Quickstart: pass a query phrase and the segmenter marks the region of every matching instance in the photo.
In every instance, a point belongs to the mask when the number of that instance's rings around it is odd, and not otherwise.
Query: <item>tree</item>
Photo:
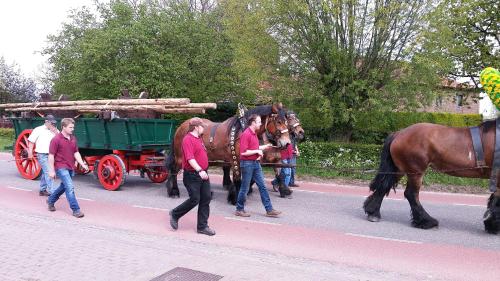
[[[254,103],[268,103],[270,99],[268,92],[262,86],[262,82],[273,80],[277,74],[276,70],[279,66],[279,61],[280,57],[278,45],[276,41],[268,31],[269,26],[266,21],[266,7],[262,5],[261,1],[247,0],[221,0],[219,8],[222,14],[221,20],[224,28],[224,33],[228,36],[230,45],[234,52],[234,58],[231,66],[237,75],[239,83],[241,84],[244,95],[251,97],[256,96]]]
[[[488,66],[500,68],[500,13],[500,2],[492,0],[443,0],[429,16],[429,25],[421,37],[422,50],[421,55],[435,62],[440,67],[440,71],[443,76],[462,77],[470,77],[477,84],[477,77],[482,69]]]
[[[105,97],[110,98],[115,97],[124,88],[128,88],[134,94],[146,89],[152,98],[163,97],[188,97],[195,101],[214,101],[237,97],[238,87],[235,81],[235,75],[230,67],[233,55],[226,36],[212,24],[215,16],[213,11],[200,12],[193,10],[188,1],[170,1],[159,3],[155,1],[133,2],[114,1],[98,6],[98,14],[93,14],[86,9],[82,9],[73,14],[71,23],[64,25],[63,30],[57,35],[49,37],[50,45],[43,51],[50,56],[49,60],[57,77],[54,83],[54,90],[79,99]]]
[[[20,70],[15,64],[9,65],[6,63],[3,57],[0,57],[0,103],[23,102],[28,102],[36,100],[36,85],[33,79],[28,78],[23,75]]]
[[[277,0],[266,0],[262,2],[266,7],[270,34],[275,38],[279,46],[281,63],[280,70],[281,77],[289,77],[282,85],[298,85],[302,89],[307,88],[308,96],[298,95],[290,101],[305,108],[313,116],[331,116],[323,120],[329,124],[314,122],[309,125],[319,129],[326,126],[349,134],[357,111],[369,109],[414,109],[430,101],[432,96],[432,88],[437,81],[431,65],[424,60],[414,56],[415,40],[425,22],[424,17],[430,8],[429,1],[395,1],[367,0],[363,1],[349,0],[344,1],[298,0],[283,1]],[[284,91],[278,89],[277,94]]]

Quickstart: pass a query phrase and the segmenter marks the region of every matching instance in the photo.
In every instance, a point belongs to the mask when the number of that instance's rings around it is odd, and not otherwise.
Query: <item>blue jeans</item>
[[[37,158],[42,170],[40,182],[40,191],[45,191],[45,190],[50,193],[52,192],[53,185],[53,181],[49,176],[48,158],[48,154],[42,153],[37,153]]]
[[[61,179],[61,183],[57,189],[49,196],[48,201],[49,204],[54,204],[59,198],[64,192],[70,206],[74,213],[80,210],[77,200],[74,193],[74,187],[72,182],[72,178],[74,175],[74,171],[62,168],[63,169],[57,169],[56,172],[57,177]]]
[[[283,185],[284,184],[287,188],[291,182],[291,173],[292,169],[290,168],[281,167],[280,173],[281,179],[282,177],[284,181]],[[291,164],[291,159],[283,159],[280,161],[284,164]],[[275,178],[272,182],[273,185],[278,185],[278,183],[279,183],[277,178]]]
[[[296,168],[295,166],[291,168],[291,175],[289,184],[292,185],[296,184],[295,183]],[[290,164],[295,165],[297,162],[297,156],[294,154],[291,159]]]
[[[262,203],[264,206],[266,211],[270,211],[273,210],[269,194],[265,186],[263,174],[261,166],[259,162],[255,160],[241,160],[240,165],[242,178],[240,190],[237,199],[236,209],[240,211],[244,210],[244,206],[249,188],[251,179],[253,179],[258,187],[261,198]]]

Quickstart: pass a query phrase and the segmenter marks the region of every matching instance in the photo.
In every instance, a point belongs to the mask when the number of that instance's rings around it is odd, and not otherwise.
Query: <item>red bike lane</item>
[[[366,237],[338,231],[281,224],[279,218],[271,223],[236,218],[229,213],[227,217],[220,215],[212,215],[210,219],[211,224],[217,231],[217,236],[209,237],[195,233],[195,212],[190,212],[181,222],[179,230],[174,232],[169,227],[167,210],[88,200],[79,200],[86,217],[79,220],[86,224],[123,229],[143,233],[171,236],[181,239],[268,252],[303,258],[400,273],[414,276],[418,279],[426,279],[430,276],[437,279],[466,280],[496,280],[500,271],[497,262],[500,258],[500,252],[448,244],[425,243],[376,237]],[[56,204],[57,211],[52,213],[47,210],[46,197],[39,197],[36,192],[18,187],[0,186],[0,206],[67,220],[74,219],[65,199]],[[301,189],[328,193],[327,189],[333,192],[341,192],[343,187],[337,188],[302,184]],[[446,200],[473,203],[475,196],[468,200],[465,195],[443,199],[446,195],[436,194],[436,200]],[[356,188],[353,192],[358,192]]]

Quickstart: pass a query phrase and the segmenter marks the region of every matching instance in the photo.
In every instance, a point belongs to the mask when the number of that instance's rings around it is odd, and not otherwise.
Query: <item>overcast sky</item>
[[[0,56],[3,56],[8,64],[17,63],[25,75],[33,78],[40,73],[42,64],[46,62],[46,57],[41,56],[39,53],[46,45],[46,37],[50,34],[55,34],[61,29],[62,23],[68,21],[67,16],[70,10],[76,8],[83,6],[93,6],[93,0],[2,0],[0,6]]]

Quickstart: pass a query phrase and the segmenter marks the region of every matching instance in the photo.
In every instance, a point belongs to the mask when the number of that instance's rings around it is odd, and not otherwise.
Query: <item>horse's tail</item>
[[[398,169],[394,163],[390,151],[390,147],[396,135],[392,134],[386,138],[381,153],[379,170],[375,178],[371,182],[369,186],[371,191],[377,191],[380,193],[388,195],[391,189],[395,189],[400,178],[398,174]]]
[[[176,138],[173,138],[172,141],[169,154],[165,162],[166,167],[169,172],[170,173],[176,172],[175,171],[175,167],[176,163],[175,156],[175,152],[174,139]]]

